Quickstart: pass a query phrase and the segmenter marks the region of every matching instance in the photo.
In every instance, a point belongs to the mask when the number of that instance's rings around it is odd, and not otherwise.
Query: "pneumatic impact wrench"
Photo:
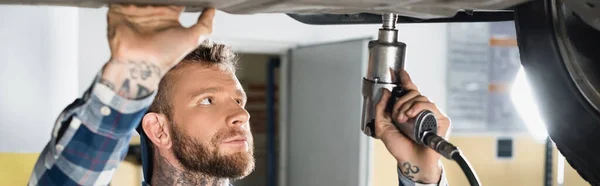
[[[376,133],[375,124],[375,106],[380,100],[382,93],[382,88],[390,89],[392,94],[386,107],[386,111],[391,113],[396,100],[408,92],[401,87],[400,82],[399,70],[403,69],[406,49],[406,44],[398,41],[398,31],[395,26],[397,21],[397,14],[388,13],[382,15],[383,25],[379,30],[378,35],[378,39],[370,41],[368,45],[369,51],[368,67],[366,75],[363,79],[362,91],[363,99],[363,103],[361,129],[366,135],[374,137]],[[394,125],[405,135],[418,144],[426,146],[434,150],[450,160],[455,160],[463,170],[467,176],[471,185],[481,185],[476,175],[458,148],[437,135],[437,120],[432,111],[426,110],[420,113],[414,118],[409,119],[409,122],[400,124],[393,120]]]
[[[404,64],[406,44],[398,41],[398,31],[395,27],[397,16],[394,14],[383,14],[383,26],[379,31],[377,40],[370,41],[368,45],[369,51],[369,57],[367,74],[363,81],[363,106],[362,129],[365,134],[373,137],[375,133],[374,121],[375,117],[375,106],[380,100],[382,93],[382,87],[391,90],[392,94],[386,110],[390,113],[397,98],[401,97],[407,92],[400,86],[399,71],[404,68]],[[425,132],[437,134],[437,120],[431,111],[423,111],[415,118],[410,121],[415,125],[405,125],[395,124],[403,133],[419,144],[425,144],[422,139]]]

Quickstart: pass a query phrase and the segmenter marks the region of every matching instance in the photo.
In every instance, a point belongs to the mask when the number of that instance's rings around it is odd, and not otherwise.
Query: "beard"
[[[253,155],[253,141],[250,135],[247,135],[246,132],[238,130],[225,130],[219,131],[213,136],[208,144],[202,142],[188,135],[178,128],[176,124],[172,122],[173,130],[173,148],[174,154],[177,159],[186,170],[198,173],[202,173],[208,176],[219,178],[240,179],[248,175],[254,170],[255,162]],[[240,135],[248,137],[248,144],[250,151],[236,152],[232,154],[223,154],[219,153],[219,145],[223,140]],[[214,148],[209,148],[209,145]]]

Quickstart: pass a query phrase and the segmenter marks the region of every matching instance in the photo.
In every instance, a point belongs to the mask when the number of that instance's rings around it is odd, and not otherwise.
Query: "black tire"
[[[559,2],[552,0],[536,0],[515,7],[517,36],[522,64],[526,72],[542,116],[546,124],[549,135],[568,162],[582,177],[592,185],[600,185],[600,112],[596,94],[600,87],[600,32],[585,24],[580,18]],[[576,71],[571,67],[576,62],[584,71]]]

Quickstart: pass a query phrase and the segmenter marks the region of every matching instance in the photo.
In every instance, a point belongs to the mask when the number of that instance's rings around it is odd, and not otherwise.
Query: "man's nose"
[[[237,125],[239,125],[247,123],[249,120],[250,116],[247,110],[241,106],[236,104],[231,110],[231,111],[228,116],[227,121],[228,124]]]

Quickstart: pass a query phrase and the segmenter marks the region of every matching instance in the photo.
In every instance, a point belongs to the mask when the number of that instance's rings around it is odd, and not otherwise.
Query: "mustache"
[[[250,132],[246,130],[234,129],[224,129],[226,130],[222,130],[216,133],[215,136],[212,141],[214,145],[215,144],[216,144],[227,139],[232,138],[238,136],[243,136],[247,138],[248,140],[252,139],[252,136]]]

